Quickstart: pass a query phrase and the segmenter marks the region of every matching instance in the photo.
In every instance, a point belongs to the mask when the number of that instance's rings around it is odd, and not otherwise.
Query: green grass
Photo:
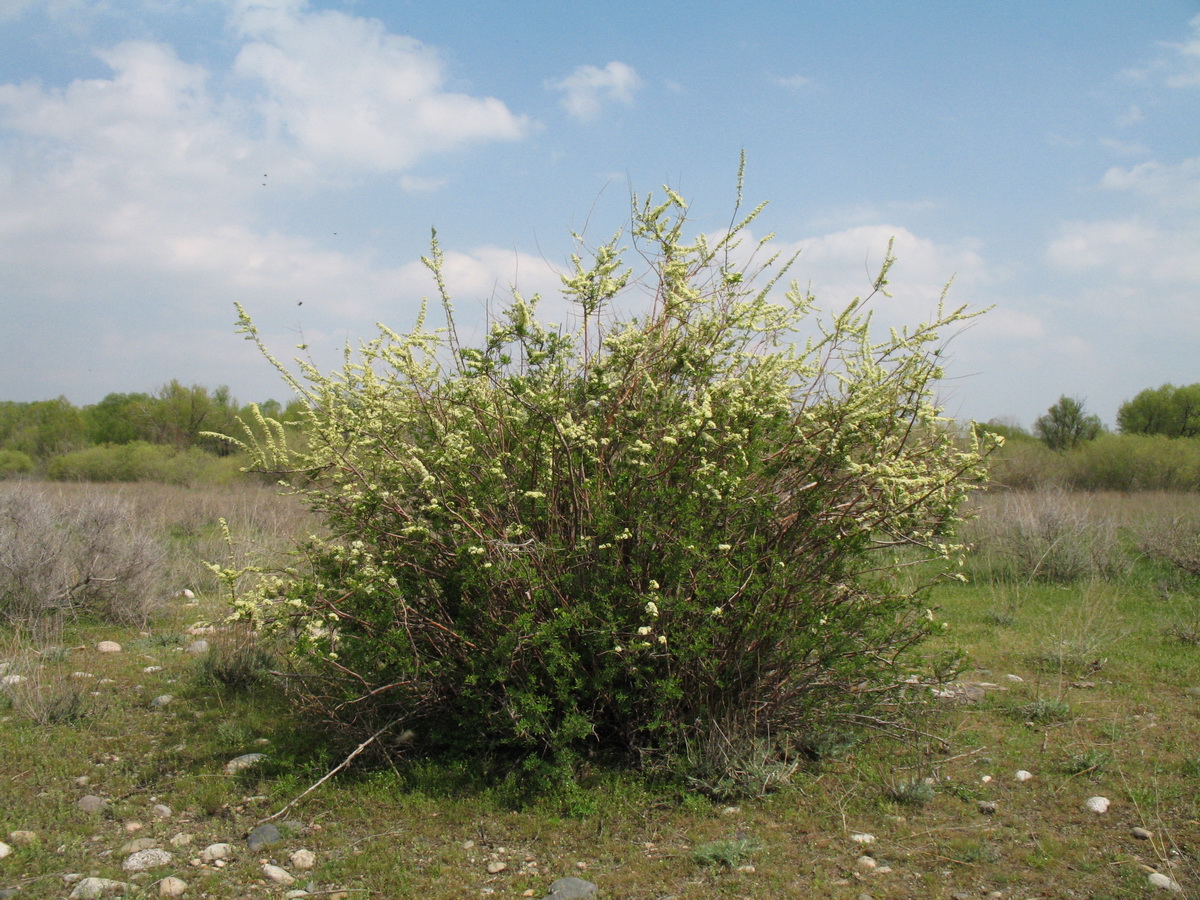
[[[174,854],[175,866],[154,873],[185,878],[190,898],[281,897],[285,889],[263,883],[260,858],[282,866],[320,891],[351,890],[347,898],[544,896],[553,880],[571,874],[597,882],[604,897],[749,898],[870,896],[918,899],[999,891],[1004,898],[1047,896],[1149,898],[1168,893],[1149,887],[1143,865],[1170,872],[1190,898],[1200,894],[1200,690],[1200,648],[1170,633],[1191,585],[1176,582],[1170,603],[1154,587],[1163,574],[1140,563],[1118,581],[1053,584],[1006,579],[942,586],[931,600],[950,627],[929,653],[958,648],[967,654],[963,680],[984,684],[982,699],[927,700],[911,740],[893,741],[878,735],[827,735],[779,791],[757,798],[720,800],[583,760],[573,784],[543,777],[534,791],[529,770],[425,759],[353,768],[309,794],[280,818],[291,822],[283,844],[250,854],[241,839],[251,828],[295,799],[339,763],[292,712],[284,686],[265,672],[260,648],[233,631],[205,636],[216,647],[231,642],[228,678],[186,652],[194,622],[217,619],[222,610],[211,590],[195,608],[176,597],[145,631],[71,621],[42,635],[0,633],[0,658],[28,680],[0,693],[0,835],[14,850],[0,865],[0,890],[19,888],[18,898],[66,897],[66,872],[127,880],[121,848],[134,838],[148,837]],[[213,842],[232,842],[239,852],[223,869],[190,866],[188,861]],[[266,764],[233,777],[223,770],[228,759],[247,752],[267,753]],[[295,872],[288,856],[302,846],[318,857],[312,872]],[[109,800],[101,814],[83,814],[74,804],[87,792]],[[1136,499],[1107,498],[1113,519],[1128,522]],[[865,849],[890,873],[863,874],[854,865]],[[1105,662],[1099,667],[1071,664],[1063,644]],[[278,543],[260,517],[244,516],[267,546]],[[1104,816],[1083,809],[1094,794],[1113,801]],[[122,643],[122,654],[99,654],[93,648],[104,638]],[[19,829],[37,833],[30,845],[6,837]],[[1131,837],[1133,825],[1155,832],[1151,842]],[[156,802],[172,808],[170,819],[155,816]],[[853,833],[874,834],[873,844],[855,843]],[[175,698],[161,709],[150,702],[164,693]],[[178,834],[191,835],[190,847],[170,843]],[[980,802],[995,802],[994,814],[980,813]],[[142,896],[156,896],[149,878]],[[1018,783],[1019,768],[1035,776]]]

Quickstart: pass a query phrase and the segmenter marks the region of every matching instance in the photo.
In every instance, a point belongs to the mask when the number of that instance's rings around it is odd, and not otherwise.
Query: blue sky
[[[1080,397],[1110,425],[1120,403],[1147,387],[1200,382],[1200,2],[895,2],[607,3],[302,0],[0,0],[0,399],[96,401],[111,391],[153,390],[170,379],[230,388],[243,401],[287,396],[277,375],[233,329],[234,300],[248,308],[281,358],[303,340],[319,366],[334,367],[345,343],[371,338],[377,320],[403,331],[433,287],[419,260],[436,226],[461,317],[474,322],[511,285],[545,295],[549,317],[575,229],[601,240],[627,220],[629,194],[669,185],[689,198],[696,231],[719,231],[729,220],[739,153],[747,153],[746,199],[771,203],[754,230],[801,254],[791,273],[832,309],[863,292],[891,237],[896,240],[895,297],[878,306],[881,326],[925,318],[952,275],[951,302],[995,308],[954,340],[942,396],[948,413],[963,419],[1013,418],[1027,426],[1063,393]]]

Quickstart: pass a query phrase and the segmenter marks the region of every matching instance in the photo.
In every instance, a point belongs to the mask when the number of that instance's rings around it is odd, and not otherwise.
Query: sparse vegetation
[[[1200,747],[1200,652],[1167,633],[1184,600],[1200,595],[1195,578],[1137,550],[1136,536],[1157,517],[1165,523],[1200,511],[1200,499],[1181,495],[1089,497],[1086,514],[1117,524],[1136,563],[1105,581],[1047,582],[1014,576],[940,585],[930,599],[950,628],[926,647],[930,654],[960,647],[968,656],[967,680],[994,682],[981,699],[937,700],[921,685],[925,713],[906,740],[869,733],[813,732],[793,756],[764,754],[764,761],[796,766],[775,790],[734,800],[675,781],[653,781],[585,758],[570,778],[535,759],[523,766],[413,757],[391,766],[353,765],[288,811],[302,829],[262,857],[289,868],[288,852],[303,844],[319,860],[308,876],[318,891],[344,888],[387,896],[462,897],[484,890],[544,896],[554,878],[573,873],[598,883],[606,896],[672,895],[687,900],[816,895],[849,900],[864,892],[906,900],[993,890],[1009,895],[1152,896],[1142,865],[1169,873],[1190,897],[1199,882]],[[30,898],[66,896],[61,874],[73,870],[126,881],[120,848],[132,840],[123,823],[143,823],[137,834],[177,853],[169,839],[181,832],[194,835],[194,847],[221,840],[234,843],[339,764],[296,719],[279,679],[259,670],[261,659],[235,669],[256,673],[235,689],[201,676],[209,662],[184,652],[195,624],[216,624],[209,643],[254,651],[249,634],[223,621],[228,608],[200,558],[267,564],[315,524],[300,505],[252,485],[188,491],[161,485],[108,488],[168,549],[176,581],[197,591],[196,601],[169,594],[142,629],[82,616],[37,634],[6,627],[0,634],[0,674],[29,678],[0,685],[0,749],[9,777],[0,777],[0,834],[15,850],[0,865],[0,890],[17,887]],[[1042,649],[1099,611],[1106,664],[1097,674],[1072,675],[1035,662]],[[179,867],[192,892],[230,900],[260,891],[259,853],[217,867]],[[269,755],[262,768],[224,775],[225,761],[250,751]],[[71,504],[96,490],[85,484],[33,485]],[[853,832],[870,832],[878,870],[860,869]],[[106,812],[87,816],[73,806],[87,792],[108,798]],[[1084,800],[1100,793],[1113,803],[1104,816],[1084,811]],[[982,517],[1005,514],[998,497],[985,497],[977,510]],[[122,653],[99,654],[94,645],[107,638],[124,644]],[[19,828],[36,832],[35,842],[20,845],[6,835]],[[234,543],[227,547],[216,522],[227,519]],[[155,802],[175,811],[160,821],[149,812]],[[1148,841],[1128,834],[1135,823],[1153,833]],[[149,702],[163,692],[176,698],[160,709]],[[990,619],[996,609],[1013,617],[1000,626]],[[1028,782],[1012,778],[1018,768],[1034,773]],[[486,870],[496,860],[508,864],[498,875]]]

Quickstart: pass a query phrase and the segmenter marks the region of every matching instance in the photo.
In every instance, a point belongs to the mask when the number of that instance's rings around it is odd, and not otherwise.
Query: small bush
[[[144,442],[95,446],[54,457],[48,463],[46,475],[50,480],[94,482],[98,483],[147,481],[167,484],[192,485],[203,483],[225,483],[238,476],[239,460],[228,457],[219,457],[195,447],[181,451],[169,446]]]
[[[703,843],[693,849],[692,860],[699,866],[732,869],[749,862],[762,846],[754,840],[743,838],[730,838]]]
[[[891,785],[886,792],[887,797],[896,803],[909,806],[922,806],[932,801],[935,795],[934,786],[923,778],[914,778]]]
[[[9,478],[15,476],[28,474],[32,472],[34,467],[34,462],[31,456],[20,451],[8,449],[0,449],[0,479]]]
[[[69,502],[32,488],[21,486],[0,491],[0,616],[14,624],[32,624],[46,616],[89,614],[124,624],[143,624],[166,595],[164,552],[153,536],[142,528],[132,508],[116,497],[97,494],[75,497]]]
[[[231,630],[213,639],[210,650],[202,656],[197,663],[200,680],[205,683],[216,684],[231,692],[247,692],[268,679],[272,663],[272,656],[259,646],[257,635],[243,623],[233,625]]]
[[[316,676],[296,681],[321,690],[298,701],[329,719],[341,740],[362,738],[399,721],[417,734],[411,746],[476,753],[481,745],[521,755],[605,750],[673,770],[688,760],[729,760],[736,769],[762,746],[812,729],[815,722],[894,712],[904,687],[902,656],[938,627],[923,601],[925,587],[892,579],[886,550],[916,547],[941,570],[953,555],[958,505],[983,473],[979,446],[965,445],[931,400],[938,376],[937,331],[966,315],[940,310],[934,322],[874,338],[862,299],[824,320],[798,285],[776,295],[774,262],[736,266],[749,217],[715,240],[684,241],[685,203],[670,192],[664,203],[637,205],[632,237],[650,269],[638,279],[623,271],[617,239],[578,256],[563,291],[574,306],[573,328],[538,320],[536,300],[515,296],[489,323],[478,347],[459,343],[436,244],[429,261],[446,310],[446,327],[430,331],[423,315],[408,336],[385,329],[337,374],[279,369],[308,404],[301,449],[287,447],[288,428],[265,420],[247,423],[246,449],[259,469],[306,475],[298,488],[327,521],[331,538],[309,543],[288,576],[268,581],[240,607],[256,621],[294,630]],[[646,291],[648,308],[630,317],[613,306],[632,284]],[[253,322],[242,312],[240,328],[258,341]],[[874,287],[886,285],[890,254]]]

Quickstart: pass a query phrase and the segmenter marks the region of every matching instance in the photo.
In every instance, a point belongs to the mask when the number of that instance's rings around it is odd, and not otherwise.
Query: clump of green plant
[[[873,336],[866,299],[824,318],[802,288],[776,289],[789,263],[743,243],[758,208],[717,237],[685,241],[686,203],[670,190],[662,202],[635,201],[631,240],[649,269],[635,277],[622,264],[621,236],[576,254],[562,292],[575,305],[572,325],[546,324],[537,315],[538,300],[518,294],[492,318],[477,347],[460,342],[436,241],[428,259],[445,311],[445,327],[429,328],[424,311],[407,336],[386,328],[329,376],[302,362],[298,376],[274,360],[240,307],[240,324],[307,403],[302,447],[290,447],[286,426],[259,416],[240,443],[260,470],[301,475],[297,489],[326,520],[330,537],[308,543],[293,569],[239,601],[240,612],[265,626],[291,629],[312,672],[299,703],[331,720],[342,738],[387,740],[402,729],[416,735],[406,746],[476,752],[481,745],[524,755],[604,750],[654,766],[745,757],[729,750],[804,732],[816,722],[893,714],[903,687],[905,654],[939,626],[924,601],[924,587],[891,579],[890,548],[908,546],[951,568],[959,504],[983,474],[983,451],[942,418],[932,395],[940,368],[938,331],[969,316],[940,308],[932,322]],[[646,295],[635,315],[622,314],[616,303],[636,291]],[[893,260],[889,251],[873,289],[883,293]]]
[[[755,841],[745,838],[727,838],[703,843],[693,848],[692,859],[697,865],[716,868],[733,869],[749,862],[753,855],[761,850],[761,845]]]
[[[932,801],[935,795],[934,785],[923,778],[912,778],[897,782],[889,786],[886,791],[886,796],[896,803],[908,806],[922,806]]]
[[[273,662],[271,654],[260,645],[257,635],[244,623],[236,623],[233,627],[213,639],[210,649],[197,660],[198,676],[202,682],[216,684],[231,692],[247,692],[268,680]]]
[[[1071,775],[1095,774],[1104,770],[1111,758],[1110,754],[1096,748],[1089,748],[1078,753],[1071,754],[1064,762],[1063,766],[1065,771]]]
[[[1039,724],[1054,723],[1064,721],[1070,717],[1071,710],[1069,703],[1058,698],[1038,697],[1033,702],[1015,707],[1014,711],[1017,717]]]

